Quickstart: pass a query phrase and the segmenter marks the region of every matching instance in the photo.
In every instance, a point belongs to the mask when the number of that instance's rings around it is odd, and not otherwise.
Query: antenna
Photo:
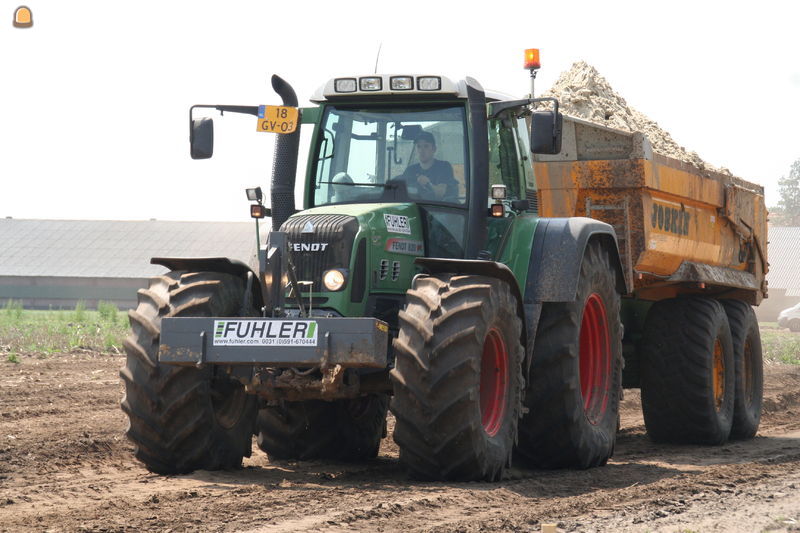
[[[377,74],[378,62],[379,60],[382,47],[382,41],[379,45],[378,51],[376,57],[374,74]]]

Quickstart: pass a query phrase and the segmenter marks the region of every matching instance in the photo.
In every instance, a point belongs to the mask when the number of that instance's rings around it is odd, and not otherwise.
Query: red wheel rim
[[[611,361],[611,355],[608,322],[605,307],[602,299],[598,294],[594,293],[589,296],[585,306],[581,323],[580,338],[580,382],[585,414],[590,424],[597,424],[602,418],[606,411],[609,393]]]
[[[498,433],[502,425],[507,401],[506,401],[508,385],[508,354],[506,346],[501,334],[497,329],[492,328],[488,333],[484,343],[481,361],[480,388],[480,409],[483,428],[486,434],[492,437]]]

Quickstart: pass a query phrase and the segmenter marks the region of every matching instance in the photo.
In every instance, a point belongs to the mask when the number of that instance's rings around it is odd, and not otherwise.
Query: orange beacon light
[[[20,6],[15,10],[14,17],[13,26],[19,28],[30,28],[33,24],[32,11],[26,6]]]
[[[525,49],[525,60],[524,64],[525,68],[531,70],[540,68],[540,62],[539,49]]]

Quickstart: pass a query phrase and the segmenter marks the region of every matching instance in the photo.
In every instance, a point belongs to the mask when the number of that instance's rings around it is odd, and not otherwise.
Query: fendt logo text
[[[313,252],[324,251],[327,247],[329,243],[291,243],[290,245],[293,251],[298,252]]]

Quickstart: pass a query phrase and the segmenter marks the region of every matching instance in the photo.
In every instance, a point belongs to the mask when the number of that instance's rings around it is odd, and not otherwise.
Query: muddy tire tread
[[[732,424],[734,400],[734,358],[729,323],[724,309],[718,301],[703,297],[689,297],[659,301],[652,306],[646,319],[641,348],[642,360],[642,406],[648,435],[656,442],[707,444],[723,444],[728,438]],[[714,342],[718,337],[721,341],[725,359],[725,389],[721,408],[717,412],[714,402],[712,380]]]
[[[139,291],[139,307],[129,313],[132,334],[123,342],[128,357],[120,375],[125,386],[121,407],[128,416],[127,436],[134,444],[136,457],[151,471],[161,474],[180,474],[203,468],[209,470],[239,467],[244,456],[249,456],[253,423],[255,416],[255,399],[247,397],[243,411],[232,428],[225,430],[216,423],[210,401],[211,369],[161,365],[157,362],[162,318],[178,316],[234,316],[239,307],[243,285],[239,279],[225,274],[171,272],[151,279],[149,288]],[[199,285],[186,283],[186,279],[205,280]]]
[[[721,301],[729,320],[734,352],[736,373],[735,377],[734,412],[730,438],[738,440],[749,439],[756,435],[760,423],[763,401],[763,361],[762,346],[757,318],[752,307],[744,301],[727,299]],[[753,385],[752,398],[746,398],[745,375],[746,368],[745,361],[745,353],[746,341],[749,341],[752,373],[750,377]]]
[[[587,246],[580,270],[576,301],[544,303],[534,345],[530,384],[526,392],[524,405],[528,412],[520,423],[520,433],[517,455],[524,463],[539,468],[588,468],[605,464],[612,455],[615,444],[621,382],[622,349],[621,345],[620,296],[616,291],[616,282],[609,252],[599,241],[592,241]],[[601,295],[606,309],[611,349],[611,373],[607,411],[600,423],[594,426],[586,420],[581,391],[579,365],[579,337],[585,302],[591,292]]]
[[[370,459],[377,456],[384,433],[389,400],[387,394],[374,394],[364,397],[350,400],[285,402],[279,405],[265,407],[259,410],[257,422],[258,446],[273,460],[298,460],[329,459],[351,461]]]
[[[413,478],[423,479],[462,480],[497,480],[510,462],[521,406],[522,372],[521,321],[516,313],[516,301],[505,283],[489,277],[440,274],[417,277],[407,295],[406,308],[399,313],[400,333],[393,345],[397,363],[391,373],[394,388],[391,409],[396,419],[394,438],[400,449],[400,459]],[[508,353],[509,377],[507,410],[501,431],[489,440],[482,426],[480,412],[477,406],[484,338],[489,329],[502,323]]]

